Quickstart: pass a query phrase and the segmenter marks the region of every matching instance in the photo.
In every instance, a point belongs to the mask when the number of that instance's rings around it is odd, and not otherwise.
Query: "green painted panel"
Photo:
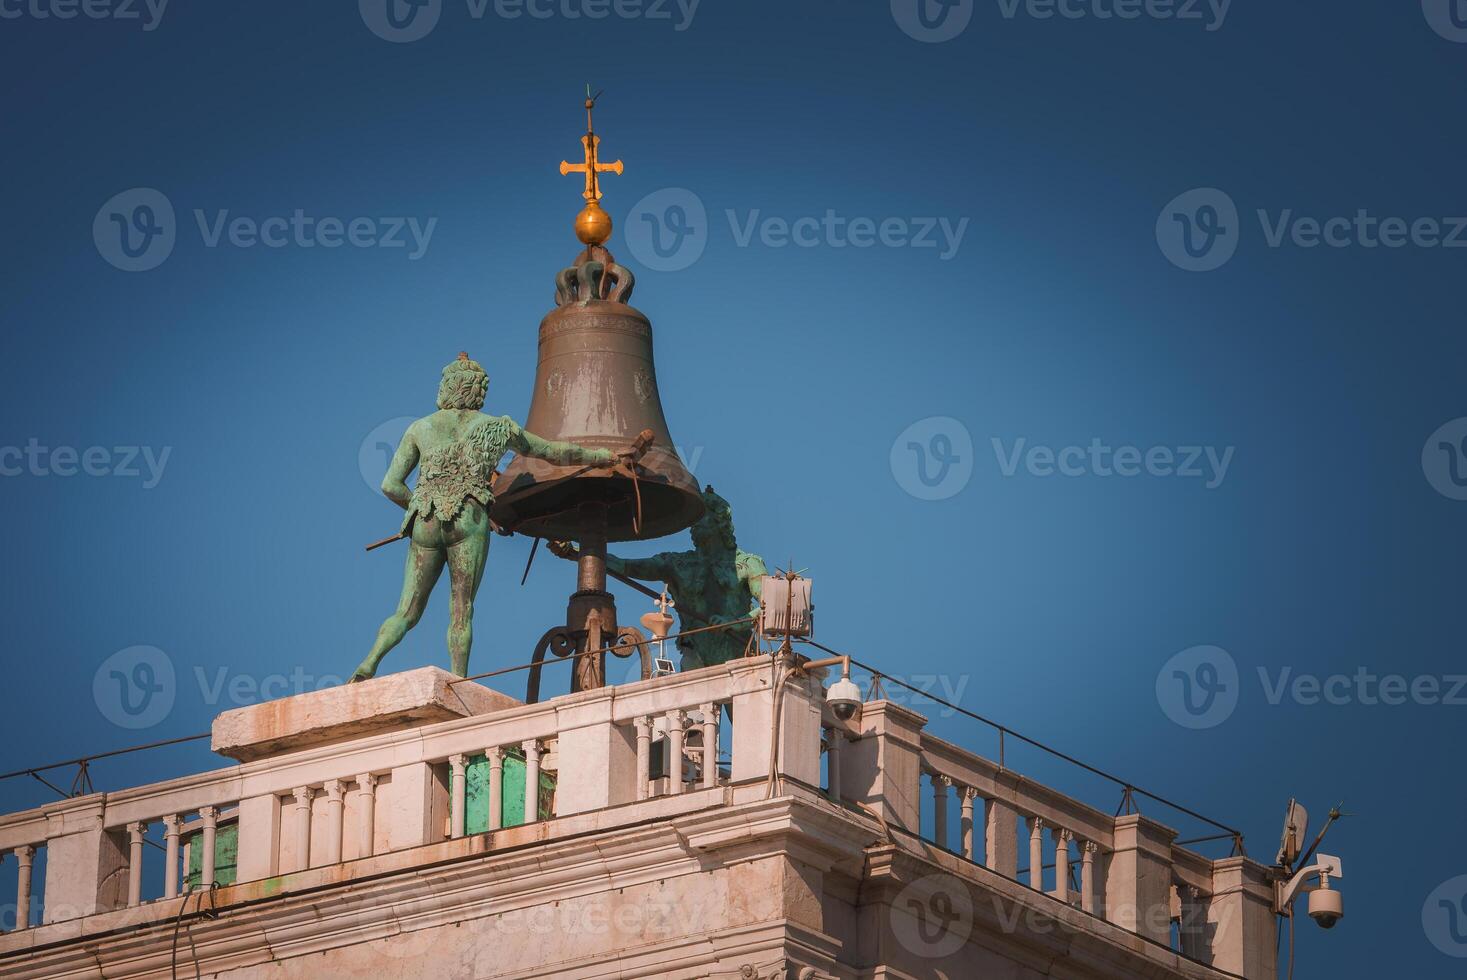
[[[237,822],[217,827],[215,839],[215,880],[222,886],[235,884],[237,877],[238,828]],[[185,842],[189,845],[189,863],[185,876],[185,887],[200,888],[202,872],[202,830],[187,835]]]
[[[466,774],[466,834],[483,833],[488,829],[489,793],[489,764],[484,754],[469,758]],[[508,827],[524,824],[525,773],[526,765],[523,753],[517,750],[507,751],[503,763],[502,785],[503,801],[503,825]],[[537,810],[541,820],[553,817],[555,782],[553,775],[541,772]]]

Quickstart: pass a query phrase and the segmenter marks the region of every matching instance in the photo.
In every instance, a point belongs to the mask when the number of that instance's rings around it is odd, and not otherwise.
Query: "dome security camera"
[[[826,700],[836,718],[842,721],[850,721],[855,715],[862,703],[862,696],[859,687],[847,677],[842,677],[828,689]]]
[[[1299,897],[1308,879],[1317,877],[1318,885],[1308,892],[1308,913],[1322,929],[1333,929],[1343,917],[1343,895],[1331,887],[1332,879],[1343,878],[1342,863],[1338,857],[1322,854],[1318,854],[1316,863],[1297,872],[1286,884],[1280,880],[1276,886],[1277,890],[1276,913],[1292,915],[1293,900]]]
[[[1328,930],[1333,928],[1343,916],[1343,897],[1341,893],[1326,886],[1310,892],[1308,902],[1308,913],[1321,928]]]
[[[814,670],[837,666],[841,667],[841,677],[826,691],[826,703],[839,721],[847,722],[854,718],[863,703],[863,697],[860,689],[850,678],[850,670],[851,662],[848,656],[838,655],[827,659],[807,661],[797,665],[794,670],[807,673]]]

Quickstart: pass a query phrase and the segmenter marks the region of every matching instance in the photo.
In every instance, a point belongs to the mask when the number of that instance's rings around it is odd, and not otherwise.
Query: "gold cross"
[[[584,149],[585,159],[584,164],[574,164],[564,161],[560,165],[560,174],[584,173],[586,178],[586,186],[583,196],[587,202],[598,202],[603,196],[599,186],[599,174],[606,173],[623,174],[624,169],[623,161],[618,160],[612,163],[600,163],[598,157],[600,138],[594,133],[593,120],[593,112],[596,100],[600,96],[591,96],[588,84],[585,106],[588,118],[588,130],[581,140]]]

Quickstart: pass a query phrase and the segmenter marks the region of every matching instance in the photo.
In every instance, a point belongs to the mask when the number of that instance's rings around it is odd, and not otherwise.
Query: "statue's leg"
[[[412,540],[410,544],[405,568],[403,589],[396,612],[382,623],[371,651],[352,676],[353,681],[365,680],[374,676],[383,657],[402,640],[406,633],[419,622],[432,590],[445,566],[444,549]]]
[[[456,531],[463,532],[460,539],[450,544],[447,550],[451,589],[448,640],[452,672],[459,677],[468,676],[468,667],[472,643],[472,622],[475,598],[483,577],[489,543],[489,529],[487,513],[471,501],[459,519]]]

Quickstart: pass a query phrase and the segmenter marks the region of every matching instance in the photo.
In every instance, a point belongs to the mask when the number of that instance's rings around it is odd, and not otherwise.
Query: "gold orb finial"
[[[604,173],[622,174],[624,170],[623,162],[601,163],[598,156],[600,137],[595,134],[593,124],[593,111],[600,94],[592,95],[588,84],[585,104],[588,126],[587,133],[581,138],[586,162],[579,164],[561,163],[560,170],[562,175],[576,173],[585,175],[585,189],[582,197],[588,202],[576,218],[575,229],[578,239],[587,246],[602,246],[610,237],[613,225],[610,216],[598,205],[603,195],[598,178]]]
[[[612,217],[595,201],[588,203],[577,216],[575,223],[575,231],[578,239],[587,246],[595,246],[604,245],[611,236],[613,226]]]

